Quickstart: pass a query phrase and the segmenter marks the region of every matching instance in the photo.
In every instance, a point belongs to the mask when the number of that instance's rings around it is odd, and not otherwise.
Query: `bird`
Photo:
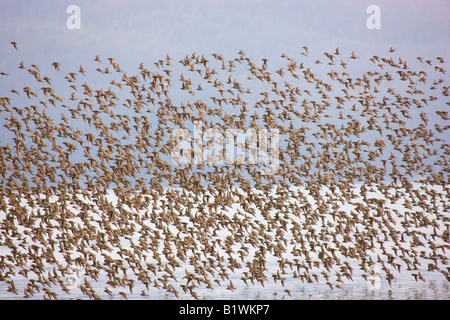
[[[57,62],[53,62],[52,65],[56,71],[60,71],[59,66],[61,65]]]
[[[307,56],[308,54],[308,47],[307,46],[303,46],[304,52],[300,53],[303,55]]]

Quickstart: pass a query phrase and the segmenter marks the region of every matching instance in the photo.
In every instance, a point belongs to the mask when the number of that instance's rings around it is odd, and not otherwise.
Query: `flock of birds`
[[[362,59],[354,53],[345,55],[337,49],[307,62],[312,53],[304,46],[297,60],[282,54],[283,66],[272,71],[267,58],[255,63],[241,50],[236,58],[228,60],[217,53],[208,58],[194,53],[180,60],[176,68],[169,54],[149,68],[140,63],[138,75],[128,75],[113,58],[94,58],[98,68],[93,72],[81,66],[77,72],[65,72],[64,66],[54,61],[47,75],[35,64],[18,63],[18,69],[32,79],[24,88],[0,93],[0,116],[3,136],[0,149],[0,283],[10,294],[31,297],[37,294],[49,299],[58,297],[56,287],[70,294],[66,279],[71,268],[81,268],[85,275],[78,288],[89,298],[102,298],[102,294],[127,297],[139,281],[145,287],[140,294],[146,295],[153,290],[165,290],[177,298],[181,291],[198,299],[197,289],[219,286],[236,291],[229,275],[236,274],[249,286],[273,281],[283,286],[287,278],[310,283],[325,283],[335,289],[354,279],[354,260],[366,278],[370,276],[373,265],[380,265],[383,277],[390,283],[398,272],[410,272],[417,281],[425,281],[422,269],[439,273],[449,281],[448,253],[450,232],[448,173],[448,127],[449,86],[445,84],[445,59],[417,58],[418,71],[389,49],[391,57],[373,56],[369,60],[373,68],[360,76],[351,74]],[[274,128],[280,131],[279,169],[273,175],[261,175],[260,164],[174,164],[169,157],[176,143],[170,137],[177,128],[192,129],[194,122],[200,122],[203,129],[215,128],[224,134],[227,129]],[[87,83],[91,77],[107,79],[107,87],[99,88]],[[93,283],[101,277],[107,279],[103,292],[94,289]],[[277,271],[273,272],[266,263],[271,256],[277,262]],[[68,85],[61,96],[51,85]],[[19,289],[15,284],[16,279],[25,280],[26,285]],[[2,82],[11,75],[1,72]],[[11,41],[14,50],[20,51],[20,46]]]

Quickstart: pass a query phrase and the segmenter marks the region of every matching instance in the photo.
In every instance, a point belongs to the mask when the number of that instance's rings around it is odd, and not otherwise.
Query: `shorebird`
[[[60,71],[59,66],[61,65],[57,62],[53,62],[52,65],[55,69],[56,71]]]

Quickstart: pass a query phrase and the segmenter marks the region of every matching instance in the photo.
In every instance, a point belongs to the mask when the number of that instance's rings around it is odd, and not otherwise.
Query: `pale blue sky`
[[[93,72],[87,78],[89,83],[94,83],[102,76],[94,71],[99,65],[93,59],[98,54],[106,63],[108,57],[113,57],[128,74],[138,74],[141,61],[148,66],[170,54],[174,61],[173,69],[181,68],[178,60],[195,52],[212,60],[211,53],[223,54],[226,59],[234,59],[241,48],[254,62],[266,57],[274,67],[283,60],[280,56],[284,53],[300,62],[310,63],[313,68],[321,68],[313,63],[316,58],[326,61],[323,52],[332,52],[339,46],[343,59],[347,60],[353,50],[362,58],[355,66],[356,73],[367,71],[367,66],[374,67],[368,60],[374,55],[389,56],[388,50],[392,45],[396,50],[395,55],[407,60],[409,66],[422,67],[417,60],[418,56],[434,59],[439,56],[445,57],[446,62],[443,66],[447,71],[450,58],[450,1],[358,1],[354,0],[336,1],[329,0],[313,1],[164,1],[52,1],[0,1],[0,70],[11,75],[7,77],[0,77],[0,96],[11,96],[10,88],[20,89],[30,82],[30,75],[26,72],[18,72],[18,66],[21,60],[29,67],[33,62],[39,66],[43,75],[48,74],[53,79],[58,79],[51,63],[57,60],[61,65],[61,75],[78,71],[80,65]],[[74,4],[81,8],[81,30],[70,30],[66,27],[67,7]],[[367,7],[374,4],[381,8],[381,30],[370,30],[366,27]],[[68,85],[56,80],[51,84],[60,95],[69,94]],[[307,59],[300,55],[303,46],[309,46],[310,55]],[[10,41],[18,42],[18,52],[12,48]],[[6,138],[6,129],[1,125],[2,140]]]
[[[323,53],[338,48],[348,57],[353,50],[366,62],[374,55],[385,55],[391,46],[395,47],[398,55],[412,63],[417,63],[416,57],[420,55],[430,58],[450,56],[450,1],[358,1],[354,0],[336,1],[329,0],[311,1],[149,1],[72,1],[0,1],[0,70],[12,74],[8,79],[0,78],[0,89],[4,83],[13,87],[24,83],[23,79],[16,78],[18,64],[23,60],[27,66],[34,63],[51,73],[53,60],[60,62],[62,72],[78,71],[80,63],[87,69],[99,66],[92,60],[97,54],[104,58],[114,57],[123,69],[138,73],[139,64],[151,65],[168,54],[176,61],[193,52],[211,57],[211,53],[219,53],[230,59],[235,58],[241,48],[254,61],[264,58],[276,65],[282,53],[301,61],[302,46],[309,46],[312,57],[324,58]],[[370,30],[366,27],[367,7],[373,3],[381,8],[381,30]],[[77,4],[81,10],[81,30],[69,30],[66,26],[67,15],[66,10],[70,4]],[[19,52],[14,51],[9,43],[13,40],[19,44]],[[361,63],[361,69],[367,72],[367,66]]]
[[[97,54],[112,56],[124,63],[134,64],[145,60],[152,61],[169,53],[176,57],[192,52],[208,54],[214,52],[234,56],[241,48],[253,58],[264,57],[270,59],[285,53],[296,56],[305,44],[320,54],[337,46],[343,51],[355,51],[362,55],[370,55],[383,52],[393,45],[401,53],[433,56],[437,53],[447,56],[450,51],[450,18],[450,1],[254,1],[71,1],[1,1],[0,6],[0,49],[2,53],[1,68],[6,69],[11,52],[9,43],[12,39],[18,42],[23,59],[44,62],[51,58],[69,64],[89,60]],[[66,28],[67,13],[66,8],[71,4],[77,4],[81,10],[81,30],[70,30]],[[369,30],[366,26],[367,15],[366,10],[370,4],[377,4],[381,10],[381,30]]]

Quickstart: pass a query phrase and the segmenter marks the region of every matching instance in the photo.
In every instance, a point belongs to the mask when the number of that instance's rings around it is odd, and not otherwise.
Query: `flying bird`
[[[61,65],[57,62],[53,62],[52,65],[56,71],[60,71],[59,66]]]

